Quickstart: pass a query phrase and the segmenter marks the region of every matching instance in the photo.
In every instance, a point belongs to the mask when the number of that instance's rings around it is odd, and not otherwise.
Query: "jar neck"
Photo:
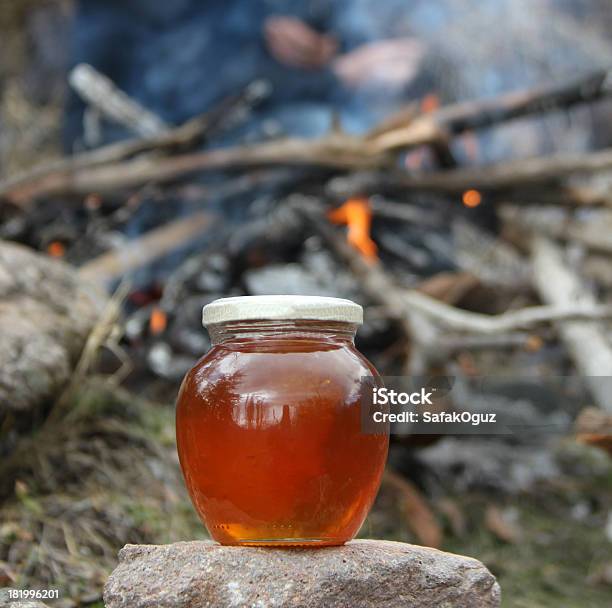
[[[224,343],[228,343],[257,340],[269,340],[276,341],[289,340],[293,341],[297,340],[353,343],[358,325],[344,322],[312,320],[259,320],[257,321],[236,321],[211,325],[207,328],[210,335],[213,346]]]

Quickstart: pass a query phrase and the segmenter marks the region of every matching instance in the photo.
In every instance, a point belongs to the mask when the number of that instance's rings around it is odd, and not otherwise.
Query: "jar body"
[[[213,538],[223,544],[262,545],[338,545],[353,538],[361,526],[373,502],[379,486],[388,451],[388,435],[362,433],[360,404],[364,378],[378,375],[369,362],[357,351],[345,332],[330,330],[329,324],[307,322],[269,331],[239,332],[217,343],[185,377],[177,404],[177,444],[181,466],[192,501]]]

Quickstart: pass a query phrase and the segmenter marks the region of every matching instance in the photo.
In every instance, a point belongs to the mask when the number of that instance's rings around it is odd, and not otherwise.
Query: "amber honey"
[[[362,433],[360,402],[363,378],[376,376],[376,371],[353,346],[354,325],[341,322],[290,320],[228,323],[211,327],[214,347],[185,377],[177,403],[177,442],[181,465],[191,499],[213,538],[223,544],[264,545],[337,545],[355,537],[375,499],[387,454],[388,436]]]

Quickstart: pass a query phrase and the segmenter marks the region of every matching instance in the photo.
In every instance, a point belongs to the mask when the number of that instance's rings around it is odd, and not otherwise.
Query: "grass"
[[[516,544],[504,544],[482,527],[473,531],[466,539],[450,539],[445,548],[451,551],[476,557],[485,563],[497,577],[502,589],[504,608],[601,608],[612,605],[612,588],[601,584],[590,583],[589,578],[611,553],[610,542],[599,527],[576,522],[567,519],[561,520],[551,517],[550,510],[522,499],[517,505],[524,534],[524,540]]]
[[[63,418],[39,429],[20,456],[18,466],[10,469],[14,484],[14,493],[0,504],[0,575],[5,569],[8,574],[7,585],[19,588],[51,587],[60,589],[63,596],[70,599],[65,606],[99,605],[102,586],[116,563],[117,552],[125,543],[162,543],[205,537],[205,531],[194,512],[185,492],[174,451],[174,415],[171,409],[149,403],[103,382],[93,380],[85,383],[71,399]]]

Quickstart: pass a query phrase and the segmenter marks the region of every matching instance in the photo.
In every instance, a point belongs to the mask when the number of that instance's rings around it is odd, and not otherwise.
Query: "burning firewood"
[[[555,302],[554,306],[533,306],[496,315],[486,315],[459,309],[448,305],[423,293],[398,287],[376,261],[368,261],[347,243],[340,239],[332,229],[311,210],[307,212],[317,231],[323,235],[327,242],[348,264],[351,269],[361,278],[364,288],[372,295],[373,299],[386,305],[397,319],[407,318],[409,308],[429,318],[442,326],[453,330],[486,334],[493,334],[527,328],[542,323],[556,321],[609,318],[612,314],[612,307],[588,301],[569,303]]]

